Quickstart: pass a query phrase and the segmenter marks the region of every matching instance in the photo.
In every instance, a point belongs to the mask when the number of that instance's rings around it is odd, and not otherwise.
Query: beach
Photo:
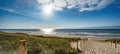
[[[68,36],[56,35],[52,35],[55,37],[68,38],[78,38],[82,39],[77,41],[79,42],[76,41],[75,43],[74,41],[70,43],[70,46],[73,48],[77,49],[77,46],[79,48],[78,49],[82,51],[82,52],[78,54],[120,54],[120,38],[116,38],[106,37],[102,37],[88,36],[84,37],[86,36],[82,37],[78,36]],[[111,41],[116,41],[114,40],[118,40],[116,43]],[[46,35],[44,36],[48,36],[50,35]],[[78,43],[78,46],[77,45]]]
[[[106,39],[102,38],[88,38],[88,40],[83,43],[83,41],[79,41],[78,46],[79,44],[78,48],[84,52],[81,53],[86,54],[120,54],[120,43],[117,43],[117,45],[115,48],[115,43],[111,43],[110,41],[107,42],[102,40],[107,40],[107,37]],[[77,46],[77,42],[72,42],[71,45],[71,47],[76,48]],[[109,39],[109,38],[108,37],[108,39]]]
[[[0,0],[0,54],[120,54],[120,0]]]
[[[84,37],[86,36],[82,37],[78,36],[70,36],[54,35],[47,35],[43,34],[39,35],[31,35],[24,33],[12,33],[0,32],[0,54],[19,54],[19,49],[20,51],[19,46],[20,46],[19,41],[22,39],[26,40],[27,44],[27,54],[41,54],[39,53],[44,54],[120,54],[120,38],[112,38],[96,37],[92,36],[86,37],[88,36]]]

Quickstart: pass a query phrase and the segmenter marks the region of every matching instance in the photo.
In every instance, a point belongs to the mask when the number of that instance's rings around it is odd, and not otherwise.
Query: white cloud
[[[17,13],[17,11],[13,9],[7,8],[1,8],[0,6],[0,9],[6,11],[10,12]]]
[[[39,3],[46,4],[52,2],[52,0],[35,0]]]
[[[113,1],[114,0],[35,0],[40,4],[53,4],[54,5],[54,9],[58,11],[62,11],[64,7],[65,8],[66,8],[70,9],[75,8],[79,10],[80,12],[85,11],[89,11],[101,9],[105,7]]]
[[[20,15],[26,16],[30,17],[39,18],[38,16],[34,16],[35,14],[34,15],[30,13],[31,14],[28,14],[24,12],[24,13],[17,11],[14,9],[10,8],[6,8],[0,7],[0,11],[1,10],[13,13]]]
[[[54,0],[53,4],[55,5],[53,6],[60,7],[63,8],[61,7],[66,7],[66,1],[64,0]]]
[[[76,1],[72,0],[66,0],[67,4],[67,8],[70,9],[76,6],[76,4],[77,6]]]
[[[53,8],[57,11],[62,11],[64,9],[60,7],[55,7]]]

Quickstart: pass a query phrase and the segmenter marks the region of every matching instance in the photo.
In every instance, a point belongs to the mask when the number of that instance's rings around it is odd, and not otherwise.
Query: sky
[[[120,26],[120,0],[0,0],[0,29],[26,29],[43,28],[78,28],[93,27],[110,26]]]

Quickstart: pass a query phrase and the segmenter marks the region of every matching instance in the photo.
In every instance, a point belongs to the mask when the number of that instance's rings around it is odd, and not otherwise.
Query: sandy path
[[[120,44],[117,44],[117,48],[115,48],[115,44],[110,45],[112,44],[109,42],[104,42],[96,41],[95,39],[89,38],[88,41],[86,41],[84,46],[81,45],[81,42],[83,45],[83,42],[81,41],[79,41],[78,45],[80,46],[78,46],[80,50],[83,50],[83,54],[120,54]],[[76,48],[77,48],[76,42],[72,42],[71,45],[71,47]]]

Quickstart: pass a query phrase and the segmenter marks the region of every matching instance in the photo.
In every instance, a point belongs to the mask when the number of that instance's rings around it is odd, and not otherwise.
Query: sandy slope
[[[83,54],[120,54],[120,44],[117,44],[117,48],[115,48],[115,44],[111,44],[110,42],[105,42],[97,41],[97,39],[89,38],[87,42],[86,40],[83,44],[83,41],[79,41],[78,46],[80,50],[83,50]],[[71,45],[71,47],[76,48],[77,48],[76,42],[72,42]]]

